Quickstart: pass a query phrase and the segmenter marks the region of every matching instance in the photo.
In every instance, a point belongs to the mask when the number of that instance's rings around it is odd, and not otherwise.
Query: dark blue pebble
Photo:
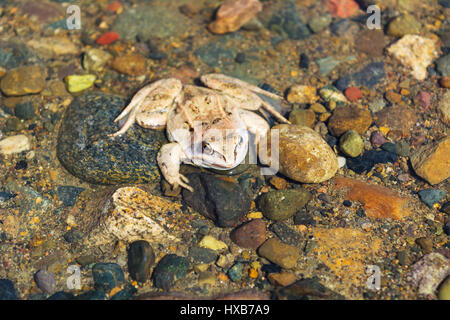
[[[0,279],[0,300],[17,300],[17,293],[14,287],[14,285],[10,280],[6,279]]]
[[[268,24],[268,29],[275,31],[280,31],[280,28],[290,39],[297,40],[304,39],[310,37],[311,33],[299,14],[296,9],[295,4],[289,0],[284,2],[282,8],[277,12],[273,15]]]
[[[107,298],[105,292],[102,290],[91,290],[79,295],[74,297],[73,300],[106,300]]]
[[[84,188],[73,186],[58,186],[57,189],[57,193],[58,197],[63,203],[63,205],[67,207],[74,206],[78,197],[81,192],[85,190]]]
[[[262,271],[268,274],[273,273],[278,273],[282,271],[282,268],[280,266],[273,264],[266,264],[261,267],[261,271]]]
[[[124,282],[124,274],[119,265],[112,263],[98,263],[93,266],[92,271],[93,272],[94,284],[97,289],[102,289],[106,291],[110,291],[114,287],[122,285]]]
[[[450,0],[439,0],[438,3],[445,8],[450,8]]]
[[[437,189],[426,189],[418,192],[420,198],[428,207],[432,208],[434,204],[438,202],[443,199],[446,195],[446,191]]]
[[[164,290],[168,290],[173,284],[176,280],[181,279],[185,277],[189,268],[189,262],[186,258],[173,254],[168,254],[161,259],[155,268],[152,276],[155,287],[160,288]]]
[[[47,300],[70,300],[74,298],[74,295],[71,293],[69,292],[59,291],[50,296]]]
[[[343,91],[347,88],[352,84],[356,86],[365,86],[371,88],[375,86],[380,81],[385,77],[384,62],[374,62],[369,64],[363,68],[359,71],[351,74],[348,74],[342,77],[335,82],[335,87],[342,91]]]
[[[124,289],[123,289],[114,295],[110,300],[130,300],[135,293],[136,295],[137,290],[133,285],[129,284],[127,284]]]
[[[395,163],[399,157],[397,155],[383,150],[380,151],[373,149],[364,153],[363,155],[356,158],[347,158],[347,167],[357,173],[360,174],[365,171],[370,171],[375,164],[382,163]]]

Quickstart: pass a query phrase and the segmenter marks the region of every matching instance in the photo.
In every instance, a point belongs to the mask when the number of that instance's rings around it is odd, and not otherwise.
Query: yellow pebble
[[[120,291],[121,291],[121,288],[116,286],[115,288],[114,286],[113,290],[112,288],[109,294],[111,297],[113,296]]]
[[[249,270],[249,276],[250,278],[254,278],[254,279],[258,277],[258,273],[257,270],[256,270],[252,268]]]
[[[299,73],[295,70],[292,70],[290,73],[291,77],[296,77],[298,74]]]
[[[262,218],[263,216],[262,212],[250,212],[247,216],[248,219],[255,219]]]
[[[385,127],[379,127],[379,131],[384,135],[386,136],[390,130],[389,128]]]

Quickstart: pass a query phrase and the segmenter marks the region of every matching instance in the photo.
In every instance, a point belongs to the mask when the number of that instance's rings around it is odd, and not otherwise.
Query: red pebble
[[[346,18],[348,18],[356,15],[359,9],[359,5],[353,0],[327,0],[327,6],[333,17]]]
[[[122,5],[120,1],[115,1],[111,3],[106,6],[106,9],[107,11],[116,12],[122,7]]]
[[[107,45],[112,43],[118,39],[119,38],[119,34],[116,32],[110,31],[112,32],[108,32],[100,36],[96,41],[97,44],[102,45]]]
[[[344,93],[347,98],[350,102],[354,102],[362,98],[363,96],[362,92],[359,88],[353,87],[348,87],[345,91]]]
[[[418,102],[420,103],[422,107],[426,110],[430,107],[431,103],[431,94],[425,91],[420,91],[417,97]]]

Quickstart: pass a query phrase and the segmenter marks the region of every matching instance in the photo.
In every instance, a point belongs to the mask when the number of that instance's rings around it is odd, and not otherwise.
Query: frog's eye
[[[202,146],[203,152],[208,155],[212,155],[214,152],[210,145],[208,143],[204,142]]]

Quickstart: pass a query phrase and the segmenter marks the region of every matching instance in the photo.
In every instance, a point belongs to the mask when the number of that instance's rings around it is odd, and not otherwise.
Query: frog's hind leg
[[[139,90],[133,97],[128,105],[113,122],[117,122],[127,117],[126,121],[121,127],[119,131],[109,136],[115,137],[126,132],[136,121],[138,119],[138,124],[142,124],[142,120],[145,112],[153,111],[157,112],[165,107],[170,107],[175,99],[180,93],[182,89],[182,83],[177,79],[170,78],[160,80],[146,86]],[[161,119],[156,122],[159,123]],[[162,99],[163,103],[160,102]],[[164,118],[164,116],[159,118]]]
[[[290,123],[287,119],[280,114],[273,106],[259,96],[262,95],[275,100],[281,101],[283,98],[277,95],[241,80],[220,74],[209,74],[201,77],[201,81],[207,86],[211,88],[222,92],[232,97],[238,93],[241,98],[246,96],[248,105],[240,105],[240,108],[250,110],[256,110],[262,107],[275,117],[278,120],[283,123]]]
[[[208,74],[201,77],[201,81],[207,86],[213,89],[220,90],[223,86],[224,83],[232,84],[238,87],[243,88],[255,93],[264,95],[270,98],[277,100],[284,100],[281,96],[274,94],[242,80],[221,74]]]

